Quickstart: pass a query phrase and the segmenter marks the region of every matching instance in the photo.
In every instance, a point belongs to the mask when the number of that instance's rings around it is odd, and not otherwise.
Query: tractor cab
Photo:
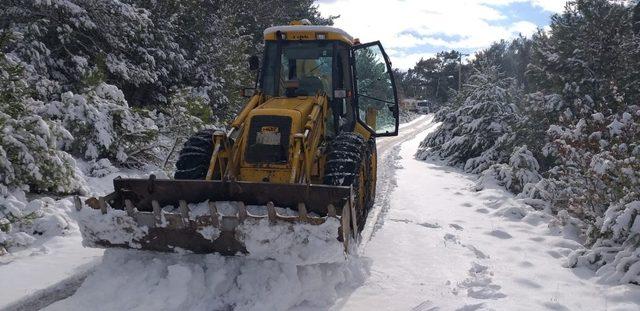
[[[394,81],[390,62],[379,41],[362,44],[341,29],[325,26],[315,26],[302,22],[295,22],[288,26],[270,27],[264,31],[265,49],[258,81],[258,87],[265,96],[288,98],[324,95],[328,98],[330,110],[326,121],[328,137],[333,133],[352,131],[359,123],[373,136],[397,136],[399,114]]]

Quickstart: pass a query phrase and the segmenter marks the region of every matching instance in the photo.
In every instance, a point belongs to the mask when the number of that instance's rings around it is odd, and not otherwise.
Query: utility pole
[[[461,91],[462,82],[462,65],[461,61],[463,56],[469,56],[469,54],[464,54],[460,53],[458,60],[459,58],[458,70],[459,68],[458,77],[458,93],[462,92]]]

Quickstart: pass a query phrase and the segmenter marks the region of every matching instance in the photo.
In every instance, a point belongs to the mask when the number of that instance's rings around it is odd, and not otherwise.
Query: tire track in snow
[[[361,257],[371,262],[369,278],[334,310],[358,310],[362,309],[431,311],[443,310],[636,310],[640,302],[637,286],[600,284],[592,271],[583,269],[567,269],[562,266],[564,257],[581,245],[575,239],[577,229],[555,220],[552,216],[528,206],[499,186],[477,189],[477,175],[467,174],[460,169],[447,166],[441,161],[433,159],[419,161],[412,157],[426,133],[423,132],[400,147],[398,162],[404,168],[394,172],[397,185],[389,196],[390,206],[378,222],[385,222],[361,251]]]
[[[390,195],[396,186],[395,171],[398,167],[399,153],[400,146],[405,142],[413,138],[418,134],[435,128],[438,124],[433,122],[434,116],[431,114],[420,117],[408,123],[401,125],[398,136],[381,138],[377,141],[378,153],[378,167],[377,178],[376,201],[367,218],[366,224],[361,233],[361,240],[358,248],[360,253],[365,249],[367,244],[376,232],[383,224],[385,220],[385,216],[390,206]]]
[[[91,268],[71,276],[51,286],[36,292],[6,307],[5,311],[17,311],[40,310],[58,301],[72,296],[82,284],[88,276],[95,271],[95,266],[92,266]]]

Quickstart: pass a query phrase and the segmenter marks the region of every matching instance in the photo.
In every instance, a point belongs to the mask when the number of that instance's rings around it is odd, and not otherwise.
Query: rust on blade
[[[298,206],[299,219],[303,222],[307,222],[308,221],[308,217],[305,204],[303,203],[299,203]]]
[[[125,210],[128,216],[133,218],[138,227],[145,229],[144,237],[122,244],[113,244],[105,240],[93,240],[94,244],[103,247],[118,247],[167,252],[186,250],[196,253],[219,253],[225,255],[232,255],[246,253],[246,249],[237,236],[236,228],[242,224],[258,222],[264,220],[274,225],[289,225],[293,223],[324,224],[328,218],[338,219],[341,224],[338,234],[338,240],[344,244],[346,251],[348,247],[348,240],[343,238],[351,235],[352,210],[350,206],[351,188],[321,185],[302,185],[238,182],[142,179],[114,179],[115,193],[95,200],[102,213],[107,213],[107,203],[114,209]],[[188,204],[208,201],[206,214],[196,213],[189,208]],[[266,205],[266,214],[254,215],[247,210],[247,205]],[[235,210],[232,214],[222,214],[219,201],[230,201]],[[296,210],[298,215],[287,215],[279,214],[275,206]],[[162,207],[169,206],[176,208],[163,210]]]
[[[238,218],[239,218],[241,222],[245,220],[246,219],[248,215],[245,204],[242,202],[237,202],[238,214]]]
[[[267,208],[268,220],[269,218],[270,222],[275,223],[277,216],[273,202],[268,202],[266,206]]]
[[[156,224],[160,224],[162,220],[161,219],[162,215],[161,214],[161,209],[159,204],[157,201],[153,200],[152,203],[152,208],[155,221]]]
[[[125,199],[125,208],[128,216],[133,216],[134,211],[134,207],[132,201],[127,199],[126,201]]]
[[[99,208],[102,214],[106,214],[107,212],[107,206],[104,197],[100,197],[98,200]]]
[[[336,210],[333,204],[329,204],[327,207],[328,212],[327,215],[327,216],[332,217],[336,217]]]
[[[242,202],[246,205],[265,205],[271,201],[275,206],[296,209],[299,203],[304,203],[308,213],[312,212],[322,216],[327,215],[327,208],[329,204],[342,207],[351,195],[349,187],[321,185],[260,183],[256,182],[233,182],[194,180],[129,179],[117,178],[114,182],[114,196],[107,202],[114,208],[123,210],[125,198],[131,200],[139,211],[152,211],[152,201],[157,200],[160,206],[178,206],[180,200],[184,200],[189,203],[197,203],[207,201],[231,201]],[[341,214],[341,207],[336,211]]]

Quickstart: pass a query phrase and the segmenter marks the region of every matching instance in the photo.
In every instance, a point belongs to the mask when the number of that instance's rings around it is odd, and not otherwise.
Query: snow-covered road
[[[410,128],[419,128],[418,134],[414,130],[396,139],[409,136],[410,140],[400,146],[391,143],[384,166],[396,168],[381,180],[395,185],[387,201],[380,204],[372,232],[361,251],[362,260],[370,263],[368,279],[347,297],[341,298],[333,308],[337,310],[598,310],[638,310],[640,306],[640,290],[639,286],[598,284],[591,270],[562,268],[563,258],[573,249],[580,247],[571,228],[554,223],[549,215],[536,211],[514,199],[512,195],[501,189],[475,190],[476,177],[434,161],[426,162],[413,159],[419,144],[433,127],[429,119],[423,119]]]
[[[212,255],[181,255],[108,249],[100,262],[55,287],[50,287],[33,298],[67,297],[65,290],[77,290],[74,295],[49,306],[50,310],[232,310],[516,310],[637,310],[640,303],[640,286],[600,284],[590,270],[562,268],[563,259],[571,250],[580,247],[570,226],[561,226],[550,216],[526,206],[504,190],[495,188],[475,191],[476,177],[434,161],[417,161],[413,156],[421,140],[436,127],[431,116],[424,116],[401,127],[400,136],[378,140],[379,164],[376,204],[364,229],[358,253],[347,262],[301,266],[289,263]],[[27,297],[21,309],[50,304],[34,302]],[[72,263],[75,258],[71,255],[55,261]],[[0,267],[9,271],[17,262]],[[55,263],[49,263],[54,271]],[[22,297],[10,297],[15,301]]]

